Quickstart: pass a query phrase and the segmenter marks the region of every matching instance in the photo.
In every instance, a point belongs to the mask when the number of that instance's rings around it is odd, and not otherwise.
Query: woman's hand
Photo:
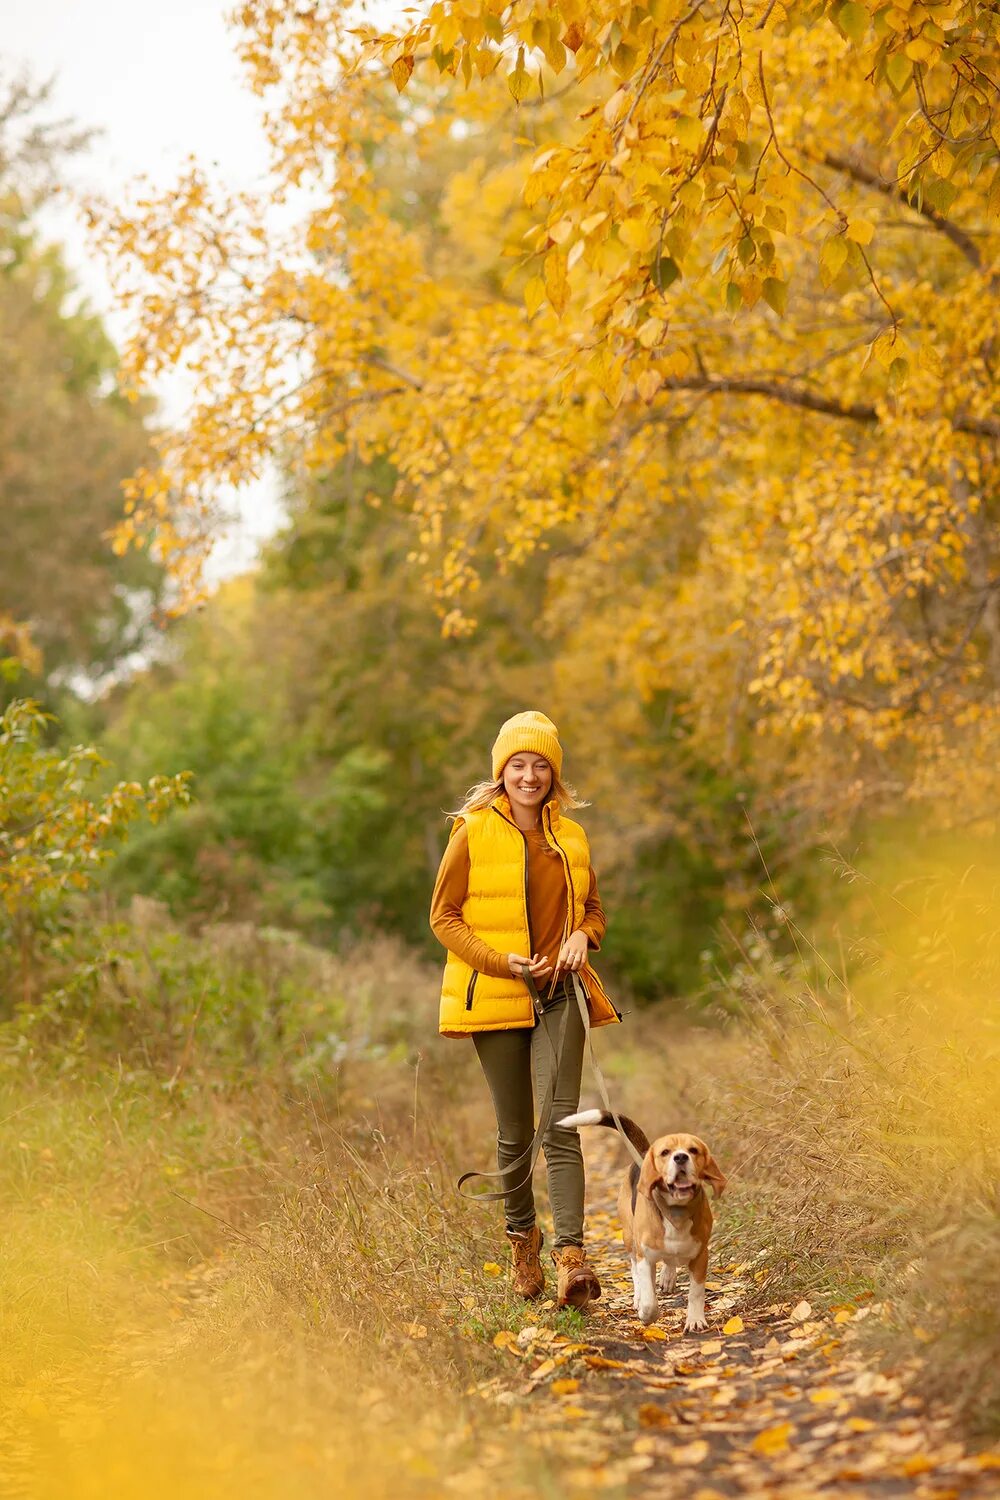
[[[509,970],[514,977],[523,977],[526,973],[531,975],[536,981],[547,979],[552,972],[552,966],[548,958],[543,955],[534,955],[530,957],[513,953],[509,953],[507,957]]]
[[[556,966],[556,974],[574,971],[579,972],[586,965],[589,946],[587,935],[579,929],[569,935],[559,953]]]

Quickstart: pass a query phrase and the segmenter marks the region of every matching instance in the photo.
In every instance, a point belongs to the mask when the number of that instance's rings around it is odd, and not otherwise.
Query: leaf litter
[[[748,1309],[750,1263],[713,1266],[706,1334],[684,1335],[685,1286],[661,1302],[660,1321],[644,1329],[635,1317],[618,1226],[607,1212],[590,1212],[588,1248],[605,1292],[586,1312],[586,1342],[552,1349],[552,1329],[533,1328],[497,1342],[524,1361],[509,1368],[505,1391],[516,1394],[522,1442],[571,1460],[561,1476],[567,1497],[605,1491],[701,1500],[764,1495],[799,1500],[825,1492],[856,1497],[884,1494],[923,1500],[962,1500],[995,1495],[1000,1451],[977,1452],[958,1438],[948,1411],[911,1392],[914,1362],[874,1369],[853,1327],[874,1310],[841,1302],[825,1310],[807,1301]],[[590,1201],[612,1202],[622,1168],[613,1139],[586,1138]],[[480,1391],[486,1401],[497,1399],[490,1381]]]

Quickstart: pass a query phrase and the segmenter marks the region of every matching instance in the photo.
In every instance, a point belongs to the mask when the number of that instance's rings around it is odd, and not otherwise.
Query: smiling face
[[[700,1138],[686,1134],[676,1134],[661,1137],[654,1141],[649,1150],[644,1168],[650,1188],[657,1187],[666,1194],[669,1204],[676,1206],[690,1202],[705,1183],[711,1185],[718,1194],[725,1185],[725,1179],[706,1144]]]
[[[515,814],[537,822],[552,785],[552,772],[549,762],[542,756],[529,752],[518,752],[507,761],[502,772],[503,785]]]

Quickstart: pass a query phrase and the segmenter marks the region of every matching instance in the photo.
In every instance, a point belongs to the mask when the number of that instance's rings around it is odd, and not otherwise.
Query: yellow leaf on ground
[[[722,1341],[717,1338],[712,1340],[708,1340],[700,1344],[699,1350],[703,1357],[721,1352],[723,1345]]]
[[[648,1341],[661,1341],[666,1340],[668,1336],[666,1332],[658,1327],[652,1326],[643,1330],[643,1338]]]
[[[687,1444],[676,1446],[670,1449],[669,1456],[674,1464],[687,1466],[700,1464],[709,1454],[709,1443],[703,1439],[697,1439]]]
[[[753,1440],[750,1446],[752,1451],[763,1456],[771,1456],[786,1451],[789,1438],[794,1429],[790,1423],[782,1423],[761,1431]]]
[[[637,1414],[640,1425],[646,1427],[670,1427],[676,1425],[675,1415],[668,1409],[649,1402],[640,1404]]]
[[[850,1310],[842,1309],[835,1314],[834,1321],[835,1324],[843,1324],[851,1321],[854,1316],[854,1312]]]
[[[578,1379],[572,1378],[564,1378],[553,1381],[550,1388],[553,1394],[562,1396],[574,1393],[579,1389],[580,1383]]]
[[[723,1326],[723,1333],[728,1335],[735,1334],[743,1331],[745,1326],[742,1317],[736,1315],[728,1320]]]
[[[627,1365],[622,1361],[608,1359],[598,1355],[586,1356],[584,1362],[590,1369],[625,1369]]]
[[[859,1417],[852,1417],[846,1420],[845,1426],[852,1432],[865,1432],[873,1430],[877,1424],[868,1419]]]
[[[542,1361],[538,1366],[533,1369],[529,1378],[533,1382],[543,1379],[556,1368],[556,1360],[549,1358]]]
[[[502,1273],[502,1267],[497,1263],[488,1261],[483,1264],[483,1271],[492,1276],[500,1276]]]
[[[935,1462],[925,1454],[917,1454],[904,1461],[902,1468],[904,1474],[910,1477],[931,1471],[936,1467]]]
[[[577,1405],[565,1404],[560,1411],[560,1417],[572,1420],[583,1418],[586,1414],[585,1409]]]
[[[840,1394],[834,1387],[822,1387],[810,1393],[809,1400],[814,1404],[820,1405],[835,1401],[839,1398]]]
[[[792,1322],[803,1322],[811,1316],[812,1312],[811,1304],[804,1300],[799,1302],[789,1315]]]
[[[501,1330],[493,1338],[493,1346],[500,1349],[516,1349],[516,1336],[509,1330]]]

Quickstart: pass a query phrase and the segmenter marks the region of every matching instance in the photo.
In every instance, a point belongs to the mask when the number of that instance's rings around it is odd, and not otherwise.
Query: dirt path
[[[946,1411],[932,1410],[907,1389],[907,1371],[878,1371],[865,1354],[859,1326],[871,1309],[847,1305],[818,1314],[806,1302],[741,1313],[753,1268],[717,1262],[709,1269],[708,1332],[683,1336],[686,1285],[661,1303],[660,1321],[644,1331],[632,1310],[632,1287],[616,1221],[610,1212],[589,1210],[591,1252],[606,1291],[586,1317],[583,1345],[542,1326],[497,1339],[520,1364],[479,1391],[486,1399],[520,1407],[531,1441],[551,1457],[570,1461],[564,1475],[568,1490],[622,1489],[644,1497],[681,1496],[704,1500],[717,1496],[912,1496],[916,1500],[995,1495],[1000,1491],[1000,1451],[980,1452],[956,1439]],[[613,1205],[625,1155],[613,1137],[603,1132],[585,1132],[590,1203]]]

